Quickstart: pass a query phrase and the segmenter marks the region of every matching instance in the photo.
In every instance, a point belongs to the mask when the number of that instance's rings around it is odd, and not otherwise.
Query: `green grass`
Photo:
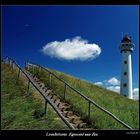
[[[88,82],[71,76],[54,70],[49,69],[59,77],[63,79],[83,94],[90,98],[103,107],[114,114],[115,115],[120,119],[132,127],[132,128],[137,129],[139,128],[138,120],[139,112],[139,106],[138,102],[129,99],[125,97],[120,95],[117,93],[98,86]],[[91,111],[91,119],[90,119],[92,127],[96,129],[116,129],[114,130],[121,129],[126,129],[126,128],[118,123],[113,119],[111,117],[104,113],[93,105],[92,104]],[[88,110],[88,102],[86,101],[81,97],[69,88],[67,86],[66,95],[66,101],[72,105],[75,112],[79,114],[85,119],[87,120]],[[57,95],[63,98],[64,94],[64,84],[58,80],[53,76],[52,77],[52,82],[51,87]],[[49,74],[45,70],[41,70],[41,72],[37,73],[38,71],[39,70],[35,69],[35,74],[37,74],[39,78],[46,84],[50,86],[49,83]]]
[[[2,63],[1,76],[2,76],[1,83],[1,129],[12,130],[18,129],[27,130],[34,130],[53,129],[51,130],[58,129],[68,129],[68,128],[53,110],[49,105],[47,115],[42,115],[44,112],[44,101],[40,95],[32,91],[31,89],[29,93],[27,93],[27,86],[25,86],[25,84],[23,80],[19,80],[16,84],[17,75],[15,70],[13,71],[10,69],[8,65],[3,65]]]

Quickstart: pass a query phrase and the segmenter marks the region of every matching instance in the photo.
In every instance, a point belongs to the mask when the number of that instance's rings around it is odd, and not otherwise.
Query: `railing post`
[[[2,58],[2,64],[4,64],[4,60]]]
[[[34,75],[34,65],[32,63],[32,72]]]
[[[28,83],[27,94],[29,93],[30,84],[30,80],[28,80]]]
[[[29,70],[29,65],[27,61],[27,70]]]
[[[8,63],[9,60],[7,56],[5,59],[5,64],[9,64]]]
[[[44,114],[47,114],[48,108],[48,103],[46,99],[45,102],[45,110]]]
[[[41,71],[41,67],[39,65],[39,74]]]
[[[20,69],[19,67],[18,75],[17,79],[18,78],[19,81],[20,73]]]
[[[18,68],[18,74],[16,82],[17,85],[20,75],[20,68]]]
[[[14,68],[14,61],[12,59],[12,71]]]
[[[10,66],[10,59],[8,57],[8,63]]]
[[[49,73],[49,84],[51,88],[52,77],[51,73]]]
[[[40,72],[41,68],[42,67],[38,66],[38,75]]]
[[[91,106],[91,102],[89,101],[88,113],[88,117],[90,120],[90,112],[91,108],[90,110]]]
[[[37,76],[39,73],[39,66],[37,66]]]
[[[25,61],[25,69],[27,69],[27,61]]]
[[[67,86],[65,82],[64,87],[64,100],[66,97],[66,90]]]
[[[9,64],[11,68],[12,65],[12,60],[10,58],[9,62],[11,62]]]
[[[10,59],[8,57],[8,63],[10,67]]]

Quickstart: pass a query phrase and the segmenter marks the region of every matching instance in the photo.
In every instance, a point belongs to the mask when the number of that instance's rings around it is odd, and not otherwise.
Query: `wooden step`
[[[79,130],[81,128],[86,128],[87,126],[87,124],[85,123],[80,123],[78,126]]]
[[[68,118],[70,116],[74,115],[72,111],[63,111],[63,114]]]
[[[46,97],[50,99],[51,99],[51,98],[53,95],[54,94],[50,94]]]
[[[45,90],[46,86],[45,86],[41,88],[43,89],[41,90]]]
[[[51,101],[53,102],[57,99],[60,99],[55,95],[54,95]]]
[[[39,81],[35,82],[39,85],[41,82]]]
[[[55,106],[57,106],[57,108],[60,103],[62,101],[58,98],[59,99],[55,99],[54,102]]]
[[[60,108],[60,110],[61,112],[70,110],[70,108]]]
[[[64,111],[62,112],[63,116],[65,116],[67,119],[67,115],[66,115],[68,111]]]
[[[45,87],[42,88],[43,93],[46,94],[46,93],[49,89],[49,88],[45,86]]]
[[[52,96],[50,99],[52,100],[55,95],[53,93]]]
[[[49,87],[46,87],[45,90],[45,94],[49,89]]]
[[[67,110],[63,110],[62,114],[67,118],[69,118],[69,117],[74,115],[72,111]]]
[[[32,74],[30,76],[33,80],[33,74]]]
[[[74,128],[78,128],[78,125],[80,124],[76,124],[70,123],[73,127],[74,125]]]
[[[74,123],[79,122],[79,121],[83,122],[80,117],[79,117],[75,115],[71,116],[68,116],[68,118],[69,122]]]
[[[40,79],[33,80],[36,82],[36,83],[41,81],[38,80]]]
[[[71,106],[69,105],[61,105],[61,102],[60,105],[57,107],[61,109],[62,108],[71,108]]]
[[[70,109],[71,108],[70,104],[69,106],[60,106],[58,107],[62,112]]]
[[[51,100],[54,104],[54,102],[56,99],[57,98],[52,98]]]
[[[39,81],[39,80],[36,76],[34,79],[35,82]]]
[[[58,107],[65,106],[71,106],[69,104],[62,102],[58,105]]]
[[[42,90],[45,94],[48,89],[49,91],[49,88],[45,86],[40,89]]]
[[[39,86],[40,87],[45,87],[44,83],[40,83]]]
[[[77,126],[82,123],[84,122],[81,120],[75,120],[71,122],[74,124],[77,124]]]
[[[54,99],[58,98],[54,93],[53,96],[54,94],[53,99]]]
[[[36,75],[33,75],[33,78],[34,80],[37,79]]]
[[[48,90],[44,93],[48,95],[53,92],[52,91],[52,90]]]
[[[80,129],[85,129],[81,127],[82,128],[79,127],[80,123],[74,123],[76,124],[72,123],[70,124],[73,125],[75,128]]]
[[[66,115],[69,116],[71,116],[75,114],[71,111],[68,111]]]

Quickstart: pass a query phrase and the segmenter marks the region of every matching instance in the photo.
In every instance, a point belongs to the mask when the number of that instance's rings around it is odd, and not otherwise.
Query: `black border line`
[[[43,5],[41,4],[46,5],[44,4],[49,5],[121,5],[119,4],[124,5],[139,5],[139,1],[137,0],[1,0],[1,5]]]

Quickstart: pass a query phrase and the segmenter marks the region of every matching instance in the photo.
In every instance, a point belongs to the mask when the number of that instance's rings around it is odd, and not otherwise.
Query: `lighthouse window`
[[[124,64],[127,64],[127,61],[124,61]]]
[[[126,87],[127,85],[125,82],[123,86]]]
[[[124,72],[124,75],[127,75],[127,72]]]

